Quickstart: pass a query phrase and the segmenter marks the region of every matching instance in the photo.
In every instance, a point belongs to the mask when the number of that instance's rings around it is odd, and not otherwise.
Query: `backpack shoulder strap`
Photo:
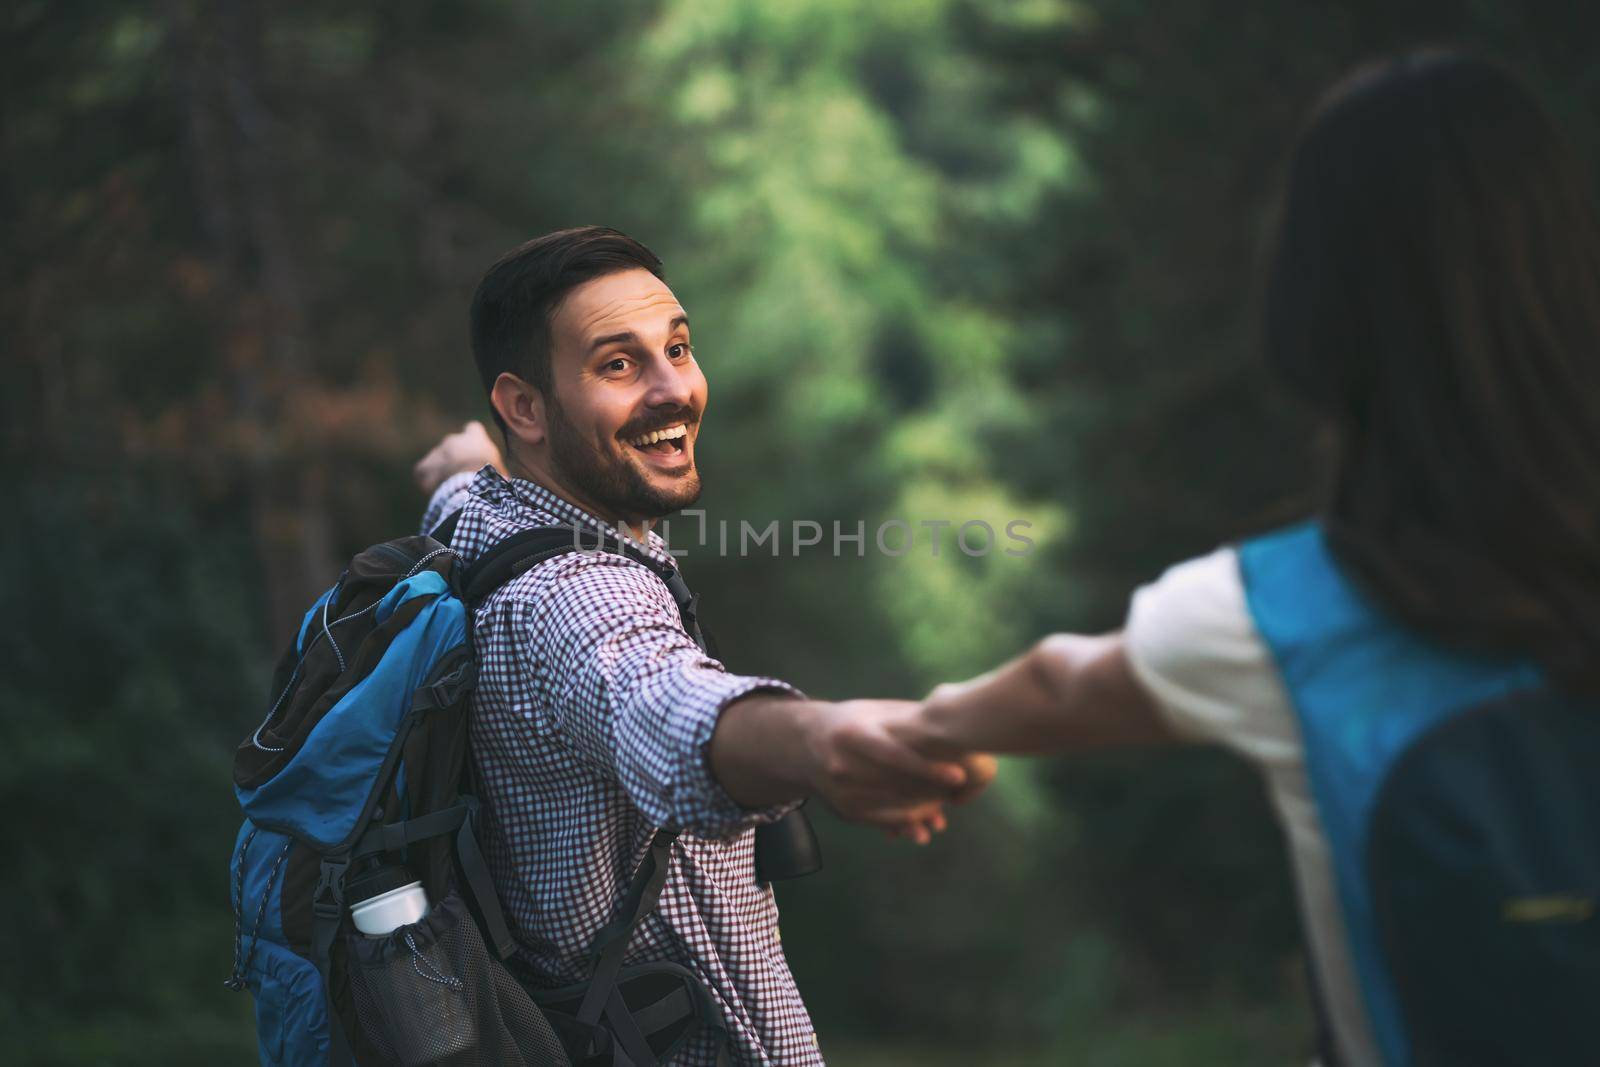
[[[493,545],[463,572],[461,583],[463,599],[474,607],[496,589],[538,563],[569,551],[593,548],[592,544],[583,540],[581,531],[571,525],[552,525],[523,530]]]
[[[568,524],[557,524],[523,530],[492,546],[464,572],[462,579],[463,598],[471,605],[478,604],[497,588],[539,563],[569,551],[604,551],[624,556],[647,567],[664,583],[679,609],[685,631],[705,651],[707,640],[698,618],[698,595],[691,592],[677,567],[654,559],[636,546],[618,538]],[[442,522],[433,536],[453,532],[458,512]]]
[[[449,546],[460,519],[463,509],[458,508],[443,519],[428,533],[429,537],[443,545]]]

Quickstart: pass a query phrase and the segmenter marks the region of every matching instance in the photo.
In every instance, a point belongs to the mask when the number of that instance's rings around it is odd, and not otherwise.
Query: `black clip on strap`
[[[451,707],[471,692],[476,682],[476,663],[469,655],[463,655],[456,660],[455,666],[442,676],[417,688],[413,696],[411,711],[421,713]]]

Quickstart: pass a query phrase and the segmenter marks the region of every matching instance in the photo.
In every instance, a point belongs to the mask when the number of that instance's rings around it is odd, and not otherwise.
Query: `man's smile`
[[[688,427],[686,423],[681,422],[633,437],[625,438],[624,442],[641,455],[653,466],[663,470],[676,471],[690,466]]]

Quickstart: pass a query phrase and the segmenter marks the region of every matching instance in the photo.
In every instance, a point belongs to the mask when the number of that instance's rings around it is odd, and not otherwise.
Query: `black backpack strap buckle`
[[[411,709],[416,712],[423,712],[452,706],[473,689],[476,681],[476,664],[470,653],[460,657],[453,668],[440,677],[419,687],[414,694]]]
[[[344,877],[349,861],[342,859],[324,859],[321,864],[320,876],[312,898],[313,913],[320,919],[338,919],[342,910],[344,901]]]

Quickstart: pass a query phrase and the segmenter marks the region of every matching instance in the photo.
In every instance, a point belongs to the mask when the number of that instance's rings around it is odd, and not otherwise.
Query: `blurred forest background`
[[[1315,95],[1354,62],[1421,41],[1464,41],[1509,59],[1546,95],[1591,159],[1600,93],[1599,15],[1571,4],[1085,0],[627,0],[619,3],[12,0],[2,15],[3,430],[9,515],[0,570],[0,803],[12,826],[0,880],[9,933],[0,985],[0,1061],[43,1064],[246,1064],[254,1057],[248,999],[222,989],[232,958],[225,862],[238,814],[228,783],[232,748],[262,714],[268,667],[299,611],[359,546],[412,530],[420,512],[408,467],[441,433],[484,411],[466,343],[465,308],[480,272],[505,248],[551,228],[596,221],[654,246],[690,313],[713,398],[701,448],[710,520],[1028,520],[1039,547],[1029,556],[910,555],[686,560],[734,669],[783,674],[819,696],[906,695],[988,666],[1050,629],[1116,626],[1131,589],[1167,564],[1306,508],[1312,435],[1267,383],[1255,357],[1254,274],[1286,148]],[[1220,753],[1188,752],[1008,766],[999,788],[926,851],[828,822],[826,873],[780,889],[786,947],[833,1064],[1278,1064],[1304,1061],[1312,1043],[1292,901],[1275,829],[1253,776]]]

